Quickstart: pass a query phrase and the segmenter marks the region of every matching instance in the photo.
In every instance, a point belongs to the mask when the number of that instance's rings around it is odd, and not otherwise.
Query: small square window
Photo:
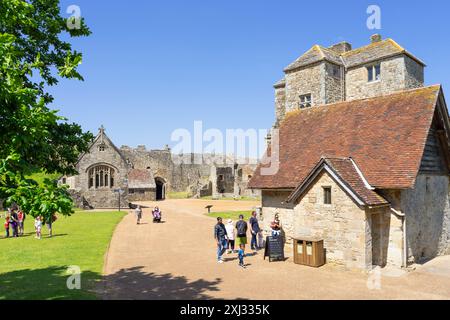
[[[306,94],[304,95],[300,95],[300,99],[299,108],[301,109],[308,108],[312,106],[312,98],[311,94]]]
[[[106,148],[105,145],[100,145],[98,148],[98,149],[100,152],[104,152]]]
[[[324,204],[330,204],[332,203],[331,194],[331,187],[323,187],[324,197]]]
[[[372,82],[381,80],[381,65],[379,64],[375,64],[377,65],[374,65],[367,67],[368,73],[368,82]]]

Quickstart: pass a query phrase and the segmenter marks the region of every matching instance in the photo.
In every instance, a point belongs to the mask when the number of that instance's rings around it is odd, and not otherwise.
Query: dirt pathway
[[[150,209],[144,209],[143,225],[136,225],[134,214],[129,214],[118,226],[111,242],[104,269],[105,275],[104,288],[100,294],[103,299],[288,299],[450,299],[450,257],[444,257],[433,262],[430,267],[424,266],[414,272],[398,277],[381,276],[381,289],[370,290],[367,285],[368,277],[365,273],[357,271],[348,271],[338,267],[329,265],[316,269],[295,265],[290,258],[285,262],[269,262],[263,259],[263,252],[246,258],[247,270],[238,267],[235,255],[225,256],[225,264],[216,263],[215,243],[212,237],[215,220],[204,215],[206,211],[205,206],[212,201],[192,200],[167,200],[158,204],[163,212],[164,224],[152,224]],[[235,210],[249,210],[258,204],[253,202],[213,201],[214,211]],[[153,207],[156,203],[145,203],[148,207]]]

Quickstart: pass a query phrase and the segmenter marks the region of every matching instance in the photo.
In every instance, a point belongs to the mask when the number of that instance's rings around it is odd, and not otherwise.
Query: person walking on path
[[[137,224],[141,224],[140,223],[142,216],[142,210],[140,206],[138,205],[135,210],[135,215],[137,220]]]
[[[228,240],[228,252],[229,254],[235,252],[235,232],[233,222],[231,219],[228,219],[227,223],[225,226],[227,234]]]
[[[244,260],[245,252],[245,245],[241,244],[239,248],[238,254],[239,264],[240,267],[245,268]]]
[[[261,231],[258,221],[256,217],[257,216],[256,211],[252,211],[252,216],[249,221],[251,234],[251,249],[255,251],[258,250],[257,237],[258,235]]]
[[[236,226],[237,236],[236,240],[236,244],[239,248],[242,244],[244,246],[244,250],[245,250],[245,246],[247,243],[247,233],[248,227],[247,223],[244,219],[244,216],[242,215],[239,216],[239,221],[237,221]]]
[[[214,228],[214,237],[216,241],[217,247],[217,257],[218,263],[223,263],[222,256],[225,251],[227,247],[227,233],[221,217],[217,217],[217,223]]]

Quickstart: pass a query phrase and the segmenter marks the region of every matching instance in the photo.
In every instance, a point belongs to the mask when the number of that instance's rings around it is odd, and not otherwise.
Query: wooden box
[[[314,267],[319,267],[325,264],[325,253],[323,241],[322,239],[314,238],[303,238],[293,238],[294,254],[294,263]]]

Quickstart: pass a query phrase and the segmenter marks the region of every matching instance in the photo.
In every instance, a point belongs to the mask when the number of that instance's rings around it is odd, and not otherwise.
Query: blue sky
[[[86,130],[97,133],[98,127],[103,124],[108,134],[118,146],[125,144],[132,146],[143,144],[150,148],[162,148],[165,144],[174,145],[170,140],[171,132],[178,128],[192,129],[195,120],[202,120],[204,128],[232,129],[237,128],[270,128],[274,118],[274,99],[272,85],[283,76],[282,69],[316,43],[326,46],[346,40],[356,47],[368,44],[370,35],[376,32],[366,27],[366,8],[372,4],[380,5],[382,12],[382,29],[378,31],[386,38],[390,37],[427,63],[426,84],[440,83],[450,91],[450,65],[449,60],[450,2],[434,0],[422,1],[374,1],[352,0],[340,1],[210,0],[206,1],[186,0],[151,1],[61,0],[62,12],[71,4],[79,5],[82,14],[93,33],[90,37],[71,40],[74,47],[85,55],[80,70],[86,81],[61,81],[59,86],[50,89],[56,98],[53,107],[72,121],[79,123]]]

